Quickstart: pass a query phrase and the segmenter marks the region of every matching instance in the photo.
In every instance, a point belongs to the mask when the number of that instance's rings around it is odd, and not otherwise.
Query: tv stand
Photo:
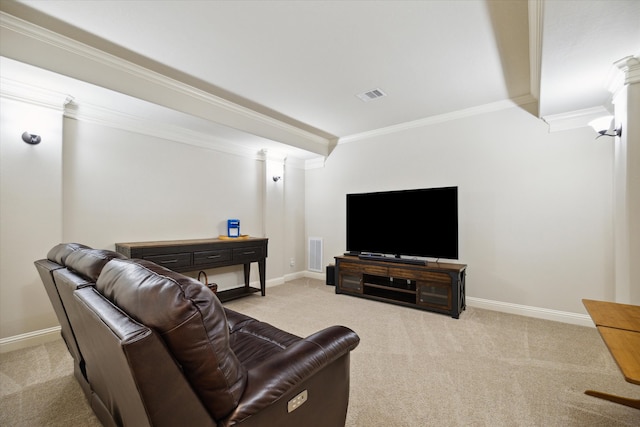
[[[466,265],[460,264],[431,262],[426,266],[424,260],[416,260],[375,256],[341,256],[335,257],[336,294],[344,294],[446,314],[457,319],[466,306],[465,301],[465,287]],[[412,264],[411,261],[421,261],[423,264]]]

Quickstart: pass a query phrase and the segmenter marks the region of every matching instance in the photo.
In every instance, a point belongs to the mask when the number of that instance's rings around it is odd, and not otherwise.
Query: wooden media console
[[[362,259],[356,256],[345,255],[336,257],[335,272],[336,294],[345,294],[436,312],[448,314],[454,318],[459,318],[460,313],[465,310],[465,283],[466,265],[461,264],[429,262],[427,265],[405,264],[395,259],[393,261],[381,259]]]

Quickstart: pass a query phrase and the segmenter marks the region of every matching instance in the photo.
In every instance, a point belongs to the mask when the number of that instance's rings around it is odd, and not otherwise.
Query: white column
[[[627,57],[614,64],[621,72],[612,87],[616,127],[622,126],[622,135],[615,142],[614,189],[614,229],[615,301],[640,305],[640,57]]]
[[[284,164],[285,160],[284,156],[266,150],[262,150],[265,156],[265,175],[264,179],[265,185],[264,220],[265,228],[265,237],[269,238],[268,249],[268,256],[267,260],[269,268],[267,269],[270,277],[283,277],[285,272],[284,247],[285,242],[284,235],[285,225],[283,221],[284,215],[284,187],[286,184],[286,178],[284,174]]]

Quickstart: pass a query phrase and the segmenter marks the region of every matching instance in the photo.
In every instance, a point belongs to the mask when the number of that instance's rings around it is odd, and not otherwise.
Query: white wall
[[[262,211],[262,161],[250,159],[136,133],[66,118],[65,122],[64,145],[64,238],[73,241],[84,241],[87,245],[114,249],[115,242],[191,238],[216,237],[220,234],[226,234],[226,219],[237,218],[241,220],[241,233],[256,236],[263,236]]]
[[[0,101],[0,338],[53,327],[57,325],[57,321],[33,262],[46,257],[48,250],[60,241],[62,234],[62,185],[61,180],[62,158],[62,108],[55,109],[3,97]],[[38,145],[29,145],[22,141],[21,134],[26,131],[40,135],[43,141]]]
[[[304,267],[304,246],[290,242],[304,242],[304,169],[291,165],[286,168],[286,178],[276,184],[270,179],[264,159],[259,156],[237,155],[150,135],[155,132],[134,132],[117,127],[118,123],[105,125],[82,119],[63,118],[62,107],[57,111],[2,98],[1,192],[0,275],[0,351],[13,350],[14,341],[27,340],[59,324],[32,262],[45,257],[50,248],[60,242],[80,242],[96,248],[114,249],[116,242],[215,237],[226,232],[226,219],[240,218],[242,234],[270,237],[266,272],[267,286],[283,282],[284,274],[300,274]],[[241,265],[208,271],[209,280],[218,283],[221,289],[240,285],[244,279]],[[19,137],[26,130],[41,134],[44,142],[37,146],[28,146]],[[258,281],[258,268],[253,264],[251,280]],[[293,268],[288,265],[291,257],[298,261]]]
[[[284,209],[282,189],[282,182],[276,183],[266,177],[268,170],[264,160],[248,158],[77,120],[65,119],[64,150],[64,241],[78,241],[93,247],[114,249],[116,242],[123,242],[215,237],[226,232],[226,219],[231,218],[241,219],[241,234],[269,237],[269,256],[267,262],[267,279],[283,277],[283,255],[282,218]],[[208,271],[210,281],[215,281],[222,289],[238,285],[243,282],[242,267],[230,267]],[[252,281],[257,280],[257,265],[252,268]]]
[[[306,204],[307,235],[324,237],[324,262],[328,263],[345,251],[345,194],[356,192],[448,186],[459,186],[459,262],[468,264],[467,281],[467,296],[494,301],[573,313],[585,313],[581,298],[612,300],[613,294],[613,243],[612,188],[613,145],[606,141],[594,139],[594,133],[586,128],[549,134],[546,124],[518,108],[513,108],[338,145],[327,161],[324,168],[307,171]]]

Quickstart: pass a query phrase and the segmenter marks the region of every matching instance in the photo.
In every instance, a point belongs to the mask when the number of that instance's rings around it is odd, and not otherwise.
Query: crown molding
[[[194,131],[188,128],[169,124],[114,110],[85,102],[78,103],[74,102],[68,102],[64,109],[64,116],[71,119],[104,126],[185,144],[261,161],[261,153],[254,150],[239,146],[230,141],[215,137],[206,133]]]
[[[287,157],[285,154],[277,150],[263,149],[259,152],[260,158],[266,161],[275,162],[275,163],[284,164]]]
[[[549,125],[549,132],[561,131],[587,127],[589,122],[597,118],[608,115],[612,115],[612,113],[603,106],[594,107],[558,114],[545,116],[541,118]]]
[[[626,85],[634,84],[640,82],[640,57],[634,56],[628,56],[615,62],[611,67],[607,81],[608,81],[607,88],[614,96]]]
[[[289,156],[284,159],[284,163],[285,167],[289,168],[293,168],[303,170],[305,169],[306,160],[299,159],[292,157]]]
[[[305,170],[319,169],[324,168],[326,161],[326,157],[316,157],[318,158],[309,159],[305,161]]]
[[[2,55],[27,63],[110,89],[203,118],[217,123],[321,155],[328,155],[330,141],[326,138],[301,128],[237,104],[206,91],[182,82],[96,48],[4,12],[0,10],[0,28],[3,32],[2,37],[7,41],[2,44]],[[66,61],[46,61],[31,52],[25,52],[19,48],[23,44],[28,44],[31,48],[54,55],[58,52],[68,55]],[[103,74],[108,70],[123,73],[133,78],[127,90],[123,90],[124,84],[118,75],[110,75],[108,79],[97,74]],[[69,74],[69,69],[76,75]]]
[[[628,57],[623,60],[623,62],[619,61],[615,64],[625,73],[625,84],[632,84],[640,82],[640,57],[636,56],[634,57]]]
[[[614,114],[602,105],[590,108],[584,109],[553,115],[545,116],[541,118],[549,125],[549,132],[561,131],[583,127],[587,127],[589,122],[597,118],[608,115]],[[640,58],[632,56],[628,56],[617,61],[612,65],[608,76],[606,85],[609,91],[614,97],[624,86],[640,82]]]
[[[261,149],[257,154],[257,159],[266,162],[268,161],[283,165],[289,168],[293,168],[303,170],[308,169],[307,165],[309,161],[314,161],[318,158],[308,159],[306,160],[287,155],[277,150]],[[319,157],[320,159],[324,159],[324,157]]]
[[[478,115],[508,109],[517,106],[528,105],[537,102],[533,96],[529,95],[525,95],[513,99],[500,101],[457,111],[416,120],[375,130],[352,135],[339,138],[338,144],[347,143],[405,131],[412,129],[418,128]]]
[[[43,88],[30,85],[4,77],[0,77],[0,95],[1,97],[27,103],[38,106],[53,109],[59,111],[64,111],[65,105],[71,101],[73,97],[67,94]]]

